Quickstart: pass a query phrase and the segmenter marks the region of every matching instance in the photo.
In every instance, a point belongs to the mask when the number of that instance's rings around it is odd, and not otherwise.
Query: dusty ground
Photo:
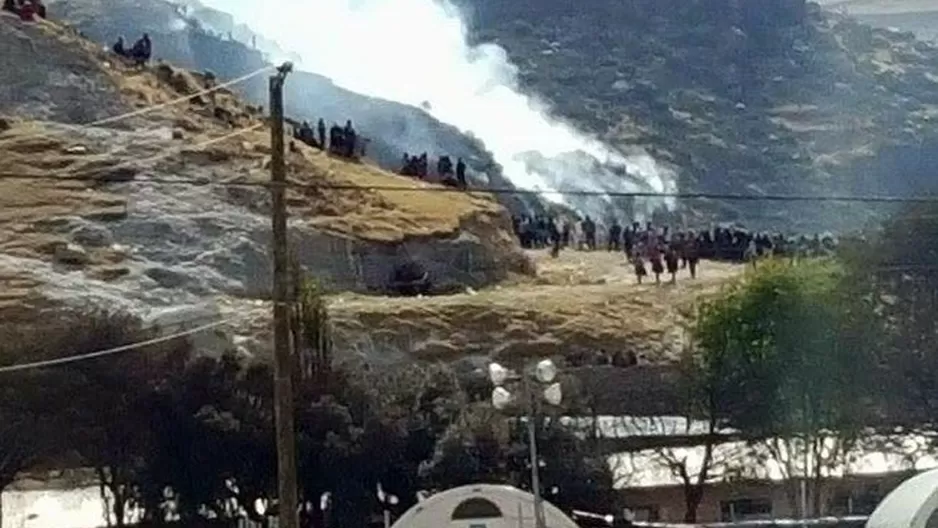
[[[332,299],[331,312],[340,344],[371,357],[387,354],[390,360],[406,357],[447,361],[468,356],[485,356],[509,362],[522,357],[552,355],[565,357],[574,365],[621,364],[660,364],[674,359],[682,344],[684,314],[697,298],[713,292],[742,271],[739,265],[704,262],[698,279],[692,281],[685,271],[680,273],[677,284],[637,284],[620,253],[567,251],[555,260],[544,252],[531,252],[538,265],[538,275],[482,291],[449,296],[418,298],[339,296]]]

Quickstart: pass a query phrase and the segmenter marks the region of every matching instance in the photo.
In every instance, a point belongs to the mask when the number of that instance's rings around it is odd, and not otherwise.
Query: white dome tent
[[[866,528],[938,528],[938,469],[922,473],[903,482],[882,501],[867,521]]]
[[[510,486],[486,484],[475,484],[450,489],[433,495],[413,506],[394,523],[392,528],[534,528],[534,498],[532,494]],[[559,509],[544,500],[543,505],[546,528],[578,528],[577,524]]]

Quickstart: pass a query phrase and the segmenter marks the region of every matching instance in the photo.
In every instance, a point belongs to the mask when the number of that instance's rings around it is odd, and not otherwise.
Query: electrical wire
[[[262,128],[264,124],[258,123],[222,136],[209,139],[192,145],[188,145],[146,158],[135,160],[131,160],[101,169],[95,169],[98,171],[102,170],[113,171],[122,168],[150,163],[164,159],[181,153],[187,150],[203,148],[247,133]],[[75,175],[74,179],[95,180],[86,176]],[[67,180],[71,178],[67,176],[57,178]]]
[[[418,187],[386,185],[322,184],[309,184],[292,181],[283,183],[289,189],[345,191],[402,192],[484,194],[507,195],[550,195],[621,198],[660,198],[738,201],[825,202],[904,203],[938,203],[938,196],[920,196],[914,197],[879,195],[792,195],[775,194],[753,195],[725,193],[685,192],[647,192],[564,190],[548,190],[505,188],[473,188],[463,189],[441,186],[422,186]],[[200,186],[245,187],[256,187],[269,188],[273,185],[269,182],[213,182],[202,179],[180,178],[141,177],[132,180],[136,182]],[[98,182],[95,178],[77,175],[63,176],[40,174],[0,173],[0,180],[5,179],[78,181]],[[264,125],[255,125],[241,133],[258,128]],[[197,148],[205,144],[198,144],[187,148]],[[163,153],[158,158],[167,157]]]
[[[193,98],[235,85],[275,68],[275,66],[268,66],[224,83],[209,87],[191,94],[179,97],[166,102],[153,105],[129,112],[79,125],[78,126],[83,129],[91,128],[120,121],[186,102]],[[0,142],[29,139],[36,137],[50,137],[61,134],[72,133],[72,130],[61,130],[57,131],[40,131],[29,134],[7,138],[0,137]]]
[[[188,330],[147,340],[89,353],[47,360],[10,365],[0,367],[0,374],[32,369],[49,367],[108,356],[149,346],[185,337],[217,327],[235,321],[239,317],[234,317],[199,326]]]
[[[262,128],[265,124],[260,123],[235,131],[225,135],[209,139],[192,145],[188,145],[146,158],[130,160],[110,166],[100,167],[92,170],[97,173],[110,172],[124,168],[158,161],[181,153],[187,150],[203,148],[250,132]],[[69,181],[95,183],[106,181],[89,175],[63,175],[59,176],[48,174],[18,174],[14,173],[8,175],[0,174],[0,180],[4,180],[6,175],[11,179],[19,179],[45,181]],[[163,179],[157,183],[171,183],[179,180],[173,179]],[[134,181],[147,181],[143,178],[134,178]],[[190,180],[193,184],[199,180]]]

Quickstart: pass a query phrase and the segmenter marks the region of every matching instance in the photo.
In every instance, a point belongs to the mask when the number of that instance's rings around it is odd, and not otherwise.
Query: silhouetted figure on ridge
[[[444,180],[448,177],[452,175],[453,169],[452,161],[448,156],[444,155],[438,159],[437,168],[438,175]]]
[[[429,165],[427,152],[423,152],[418,159],[418,176],[425,179],[427,177]]]
[[[617,219],[614,219],[608,230],[607,251],[620,251],[621,242],[622,228]]]
[[[462,159],[458,157],[456,167],[456,178],[458,183],[461,188],[467,188],[466,171],[466,165]]]
[[[142,37],[137,41],[135,42],[130,51],[130,57],[134,60],[137,67],[142,67],[150,60],[152,53],[152,44],[148,34],[144,33]]]
[[[317,129],[320,149],[326,149],[326,126],[324,120],[320,118],[317,124]]]
[[[352,125],[352,120],[347,120],[345,127],[343,131],[344,136],[343,140],[344,144],[344,156],[349,159],[355,158],[355,152],[357,141],[356,133]]]
[[[343,130],[336,122],[330,127],[329,134],[329,153],[335,155],[340,155],[344,152]]]
[[[315,134],[311,126],[307,121],[303,121],[301,126],[297,132],[297,139],[310,146],[314,147],[318,146],[316,142]]]
[[[587,215],[581,223],[581,228],[583,233],[585,245],[589,250],[596,250],[596,225],[592,219]]]
[[[125,42],[123,36],[119,36],[117,40],[112,47],[112,51],[117,55],[123,57],[127,57],[127,51],[125,47]]]

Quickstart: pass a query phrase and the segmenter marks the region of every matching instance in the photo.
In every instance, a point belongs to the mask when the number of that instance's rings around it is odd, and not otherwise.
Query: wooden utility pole
[[[270,77],[271,141],[271,183],[272,205],[274,359],[274,390],[275,420],[278,466],[278,488],[279,528],[298,528],[298,509],[294,419],[293,362],[290,334],[289,286],[287,216],[285,197],[286,176],[285,159],[283,87],[287,74],[292,71],[292,64],[288,62],[278,68],[276,74]]]

